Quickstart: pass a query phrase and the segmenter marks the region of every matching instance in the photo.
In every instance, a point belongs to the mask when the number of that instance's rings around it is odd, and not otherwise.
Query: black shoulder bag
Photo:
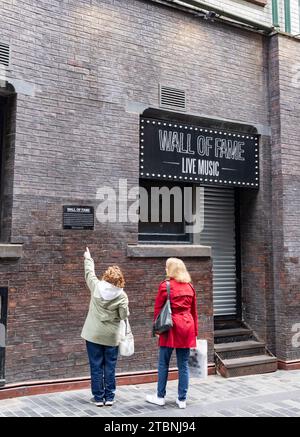
[[[155,336],[155,334],[160,334],[169,330],[173,327],[172,314],[170,300],[170,282],[168,281],[166,282],[167,288],[167,299],[164,305],[159,314],[154,322],[153,327],[153,336]]]

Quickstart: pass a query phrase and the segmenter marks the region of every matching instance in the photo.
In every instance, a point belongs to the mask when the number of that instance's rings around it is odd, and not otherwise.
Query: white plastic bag
[[[203,379],[207,378],[208,374],[207,351],[207,340],[201,340],[197,339],[197,344],[196,348],[190,348],[189,366],[190,370],[190,375],[196,377]]]
[[[128,319],[124,320],[120,320],[120,329],[119,333],[120,339],[119,348],[119,352],[121,356],[130,356],[134,354],[134,339]]]

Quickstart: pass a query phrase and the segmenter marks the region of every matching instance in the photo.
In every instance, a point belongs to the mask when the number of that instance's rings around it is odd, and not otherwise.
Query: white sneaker
[[[186,407],[186,403],[185,399],[184,401],[180,401],[177,397],[176,402],[176,403],[180,409],[185,409]]]
[[[106,401],[105,402],[105,406],[111,406],[116,402],[114,400],[110,401],[110,400]]]
[[[98,407],[102,407],[104,406],[104,402],[102,401],[96,401],[94,397],[90,399],[90,402],[94,404],[94,405]]]
[[[146,397],[146,401],[150,403],[151,403],[161,406],[165,405],[165,400],[164,398],[160,398],[156,396],[158,395],[147,395]]]

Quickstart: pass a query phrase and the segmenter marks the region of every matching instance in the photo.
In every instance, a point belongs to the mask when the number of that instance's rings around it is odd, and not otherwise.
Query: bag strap
[[[166,298],[170,300],[170,281],[167,280],[166,282],[166,286],[168,297]]]
[[[126,324],[125,331],[125,336],[127,336],[130,332],[129,325],[129,321],[127,317],[125,320],[125,326]]]
[[[191,283],[188,283],[195,294],[196,294],[196,293],[195,289]]]

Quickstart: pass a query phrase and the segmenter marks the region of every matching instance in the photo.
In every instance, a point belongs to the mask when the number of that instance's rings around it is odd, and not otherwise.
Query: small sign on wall
[[[94,207],[88,206],[67,206],[63,205],[63,229],[84,230],[94,230]]]

